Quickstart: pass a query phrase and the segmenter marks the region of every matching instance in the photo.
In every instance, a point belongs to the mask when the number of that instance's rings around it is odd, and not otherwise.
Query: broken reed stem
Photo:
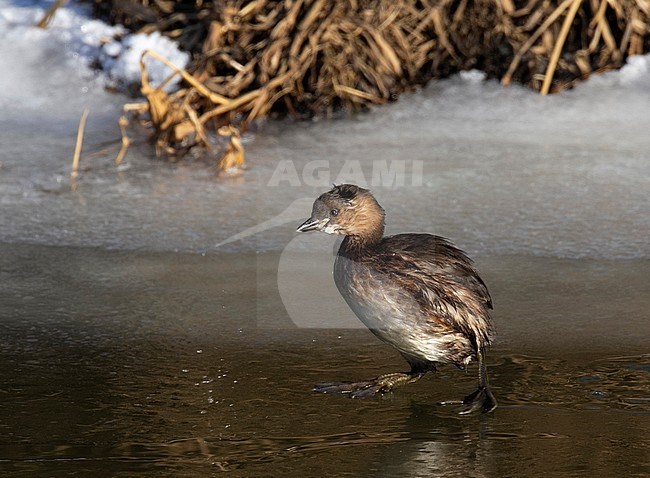
[[[58,8],[66,4],[68,0],[56,0],[49,8],[41,19],[36,25],[39,28],[46,28],[54,16]]]
[[[115,159],[115,165],[120,166],[125,156],[127,150],[131,143],[126,130],[128,126],[128,120],[125,112],[118,121],[118,123],[121,133],[121,145],[117,155]]]
[[[178,74],[202,95],[208,98],[211,102],[216,104],[227,105],[231,100],[208,90],[203,84],[199,82],[191,75],[184,70],[180,69],[168,60],[155,52],[151,50],[144,50],[140,59],[140,66],[143,71],[144,69],[144,57],[149,56],[163,63],[177,74]],[[164,82],[166,83],[172,78],[169,78]],[[162,88],[162,84],[161,86],[158,88]]]
[[[73,192],[76,188],[76,180],[78,176],[78,172],[81,150],[82,149],[83,137],[86,121],[89,113],[89,109],[87,107],[83,112],[80,120],[77,135],[71,171],[70,176],[71,185],[71,189]]]
[[[264,88],[270,89],[278,87],[283,83],[289,79],[289,74],[283,75],[273,79],[264,87],[251,91],[239,97],[229,101],[228,103],[217,107],[203,114],[199,119],[200,123],[204,124],[211,119],[224,114],[228,113],[245,104],[251,102],[262,94]]]
[[[582,4],[582,0],[573,0],[571,7],[565,18],[563,25],[555,45],[549,62],[540,93],[542,95],[547,95],[549,91],[552,80],[561,52],[563,48],[571,26],[579,8]]]

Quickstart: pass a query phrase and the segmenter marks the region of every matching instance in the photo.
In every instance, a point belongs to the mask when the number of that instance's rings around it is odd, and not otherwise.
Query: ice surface
[[[97,46],[99,38],[112,36],[112,28],[84,17],[84,10],[74,3],[57,13],[53,26],[44,31],[31,27],[49,3],[0,1],[0,241],[100,247],[118,249],[213,251],[219,242],[223,251],[303,249],[324,247],[316,236],[295,236],[294,229],[310,212],[310,202],[333,182],[351,180],[371,187],[388,213],[387,232],[428,231],[447,236],[473,254],[528,254],[574,258],[650,258],[650,56],[632,57],[622,70],[595,76],[570,91],[544,98],[518,85],[506,88],[476,72],[467,72],[401,97],[398,102],[342,120],[310,122],[269,121],[245,138],[249,170],[241,179],[219,180],[209,162],[166,163],[156,160],[147,144],[131,148],[122,171],[112,164],[120,142],[117,121],[122,104],[133,100],[103,91],[106,80],[88,67],[91,56],[116,55],[130,44]],[[84,107],[90,107],[78,190],[70,193],[68,176],[78,121]],[[141,48],[143,39],[133,38],[133,49]],[[135,66],[124,58],[123,71]]]

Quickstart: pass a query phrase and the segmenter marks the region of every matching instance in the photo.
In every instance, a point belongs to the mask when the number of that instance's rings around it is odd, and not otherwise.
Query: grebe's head
[[[331,234],[338,234],[356,236],[365,240],[379,240],[383,236],[385,215],[383,209],[368,190],[349,184],[337,185],[314,201],[311,217],[298,227],[297,232],[307,232],[316,230]]]

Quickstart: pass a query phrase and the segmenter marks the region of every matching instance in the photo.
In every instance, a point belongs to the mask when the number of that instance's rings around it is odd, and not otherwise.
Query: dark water
[[[0,475],[4,477],[87,476],[430,476],[453,477],[514,476],[649,476],[650,468],[650,261],[567,260],[521,257],[487,257],[478,262],[494,296],[500,339],[487,359],[492,385],[500,406],[491,416],[457,416],[453,408],[436,405],[439,400],[459,398],[474,389],[476,368],[464,372],[445,366],[437,374],[378,399],[354,400],[310,393],[311,386],[319,381],[363,379],[406,368],[399,356],[364,329],[297,329],[284,307],[277,288],[278,254],[184,254],[104,251],[91,249],[0,245]]]

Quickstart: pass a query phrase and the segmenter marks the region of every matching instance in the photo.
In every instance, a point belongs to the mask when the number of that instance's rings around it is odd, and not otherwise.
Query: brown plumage
[[[496,408],[496,402],[488,388],[486,368],[483,357],[495,334],[490,312],[492,302],[488,291],[469,257],[445,238],[428,234],[400,234],[383,238],[385,212],[368,190],[347,184],[338,186],[320,196],[314,203],[311,217],[298,228],[299,232],[318,230],[328,233],[345,235],[334,265],[335,282],[342,296],[361,321],[380,339],[396,348],[411,365],[410,372],[384,375],[374,380],[349,384],[343,383],[329,383],[316,387],[317,391],[348,393],[354,397],[369,396],[387,391],[398,385],[415,381],[428,371],[434,371],[438,363],[450,363],[463,368],[473,359],[479,360],[479,385],[477,391],[460,402],[466,405],[461,414],[480,409],[486,413]]]

